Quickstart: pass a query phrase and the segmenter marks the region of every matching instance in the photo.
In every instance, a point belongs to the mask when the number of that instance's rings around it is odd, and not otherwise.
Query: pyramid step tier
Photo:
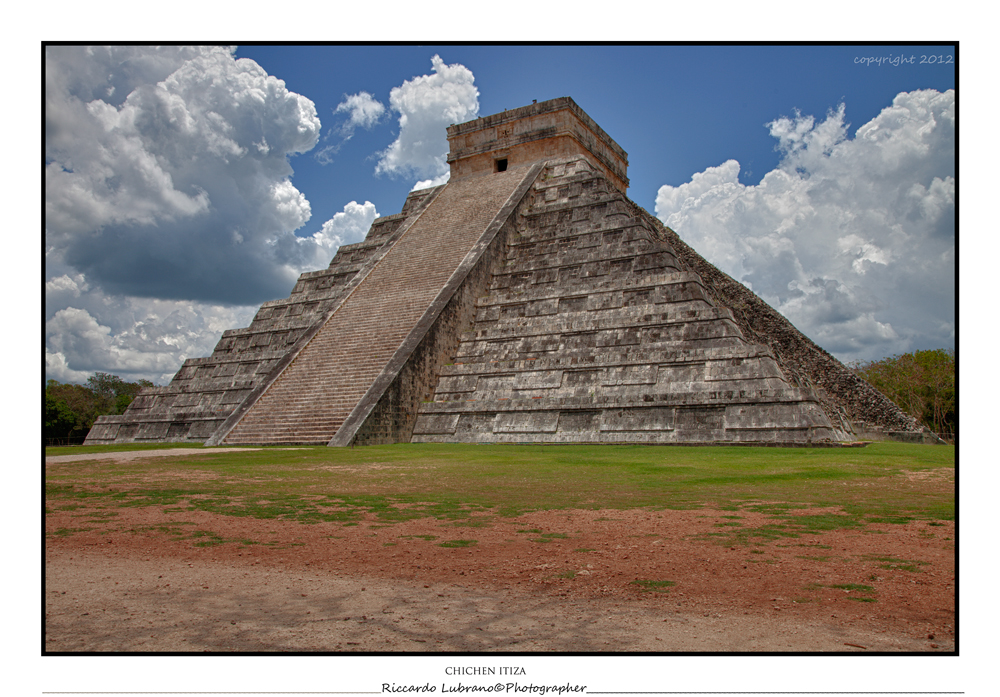
[[[830,440],[835,432],[810,389],[790,384],[768,347],[747,342],[730,309],[716,305],[699,275],[682,267],[672,249],[617,191],[581,184],[599,177],[583,160],[573,165],[550,166],[534,185],[529,208],[484,297],[478,297],[474,326],[463,334],[452,365],[443,367],[432,401],[421,405],[412,440],[420,442],[736,442],[804,443]],[[540,199],[551,209],[539,212]],[[562,186],[560,176],[573,180]]]

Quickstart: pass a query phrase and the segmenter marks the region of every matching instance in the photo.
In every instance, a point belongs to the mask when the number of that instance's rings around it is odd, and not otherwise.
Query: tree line
[[[51,379],[46,382],[44,408],[43,439],[46,444],[78,443],[83,441],[98,416],[109,414],[113,415],[122,414],[142,388],[154,386],[152,382],[141,379],[135,382],[128,382],[118,376],[97,371],[85,384],[65,384]]]
[[[869,362],[856,362],[850,365],[851,369],[929,429],[947,440],[955,440],[958,430],[956,394],[956,358],[953,348],[917,351]]]

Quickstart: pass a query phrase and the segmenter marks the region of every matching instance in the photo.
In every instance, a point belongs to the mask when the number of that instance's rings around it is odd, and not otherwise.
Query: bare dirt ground
[[[113,516],[81,508],[50,513],[46,520],[45,645],[48,652],[310,652],[954,652],[954,524],[934,521],[838,530],[749,544],[720,544],[719,532],[734,524],[733,512],[704,509],[684,511],[542,511],[511,518],[488,516],[459,523],[428,518],[388,524],[371,518],[358,524],[328,523],[304,524],[153,507],[116,509]],[[766,515],[739,511],[739,524],[746,529],[775,522]]]

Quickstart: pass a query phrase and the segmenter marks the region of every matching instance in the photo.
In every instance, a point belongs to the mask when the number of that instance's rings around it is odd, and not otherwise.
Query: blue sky
[[[868,65],[853,62],[859,57],[955,54],[940,47],[918,46],[611,46],[301,46],[240,46],[235,55],[253,59],[292,90],[313,99],[326,133],[345,119],[332,113],[345,95],[365,91],[387,104],[390,90],[412,77],[430,72],[430,57],[437,54],[447,63],[460,63],[473,72],[479,93],[479,114],[486,115],[555,97],[570,96],[629,153],[630,198],[652,212],[656,190],[663,184],[679,185],[689,180],[692,174],[734,158],[743,165],[740,182],[753,185],[778,164],[779,155],[764,125],[780,116],[790,116],[796,111],[821,117],[844,101],[853,131],[879,114],[899,92],[931,88],[944,91],[955,87],[955,65]],[[293,158],[296,186],[308,196],[316,216],[323,221],[343,207],[341,200],[372,200],[381,211],[398,211],[412,182],[369,176],[375,168],[366,161],[390,142],[399,125],[389,117],[369,132],[358,132],[330,166],[322,166],[307,154]]]
[[[361,240],[373,216],[397,213],[414,184],[441,176],[447,124],[569,95],[629,153],[630,198],[662,219],[711,262],[750,287],[841,360],[874,359],[911,350],[955,346],[955,50],[947,46],[700,46],[442,45],[364,46],[244,45],[231,51],[204,47],[49,47],[46,53],[46,374],[51,378],[79,383],[96,370],[166,383],[185,358],[209,355],[223,329],[247,325],[260,302],[288,294],[299,272],[327,266],[338,245]]]

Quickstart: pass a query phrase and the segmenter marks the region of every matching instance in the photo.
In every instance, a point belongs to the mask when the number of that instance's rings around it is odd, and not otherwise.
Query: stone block
[[[558,299],[557,304],[558,313],[561,314],[586,311],[588,308],[589,296],[583,295],[584,296],[568,297]]]
[[[468,413],[460,414],[459,418],[455,431],[455,435],[459,437],[459,440],[465,441],[474,440],[474,436],[481,435],[492,434],[496,420],[496,413],[492,412],[483,412],[479,413]]]
[[[169,441],[176,441],[186,439],[191,428],[192,422],[188,421],[178,421],[170,423],[165,438]]]
[[[202,395],[198,392],[185,392],[187,393],[182,393],[175,396],[173,406],[176,408],[191,407],[197,405],[201,400]]]
[[[562,383],[563,371],[530,371],[517,374],[514,385],[514,389],[527,390],[547,389],[560,387]]]
[[[418,417],[413,432],[414,435],[427,435],[431,434],[446,435],[452,435],[456,432],[460,418],[460,414],[443,414],[439,415],[422,415]]]
[[[476,375],[462,375],[458,376],[443,377],[438,381],[437,393],[453,393],[457,392],[464,393],[472,392],[476,391],[480,378]]]
[[[188,434],[188,439],[199,440],[207,440],[217,429],[224,420],[224,417],[212,420],[205,419],[193,422]]]
[[[639,365],[635,366],[617,366],[608,368],[604,376],[602,383],[604,385],[629,385],[652,384],[657,383],[658,371],[658,366],[654,365]]]
[[[559,311],[559,299],[555,298],[548,298],[546,299],[533,301],[526,304],[525,311],[525,316],[531,317],[557,314]]]
[[[516,377],[514,374],[503,374],[499,375],[483,375],[478,378],[477,391],[485,393],[504,393],[509,391],[514,388]]]
[[[87,440],[95,442],[112,442],[117,438],[121,423],[108,421],[102,417],[93,425],[88,434]]]
[[[651,407],[649,408],[634,408],[608,409],[602,412],[600,423],[600,431],[605,432],[649,431],[651,432],[670,431],[674,429],[675,409],[664,407]]]
[[[168,434],[170,422],[148,422],[139,425],[133,437],[136,440],[164,440]]]
[[[598,386],[604,384],[604,376],[607,369],[582,369],[578,370],[565,371],[564,376],[564,385],[568,388],[573,388],[582,387],[588,389],[596,388]]]
[[[219,403],[222,405],[234,405],[240,403],[246,397],[250,390],[229,390],[224,393]]]
[[[562,433],[591,434],[595,433],[599,430],[601,411],[575,411],[564,411],[559,413],[557,428],[557,432]]]
[[[499,434],[508,433],[554,433],[557,429],[560,412],[502,412],[497,415],[492,431]]]
[[[725,407],[695,407],[676,409],[674,417],[675,429],[693,433],[713,433],[722,435],[725,427]]]
[[[547,284],[559,282],[559,276],[558,269],[543,269],[535,272],[533,279],[533,284]]]

